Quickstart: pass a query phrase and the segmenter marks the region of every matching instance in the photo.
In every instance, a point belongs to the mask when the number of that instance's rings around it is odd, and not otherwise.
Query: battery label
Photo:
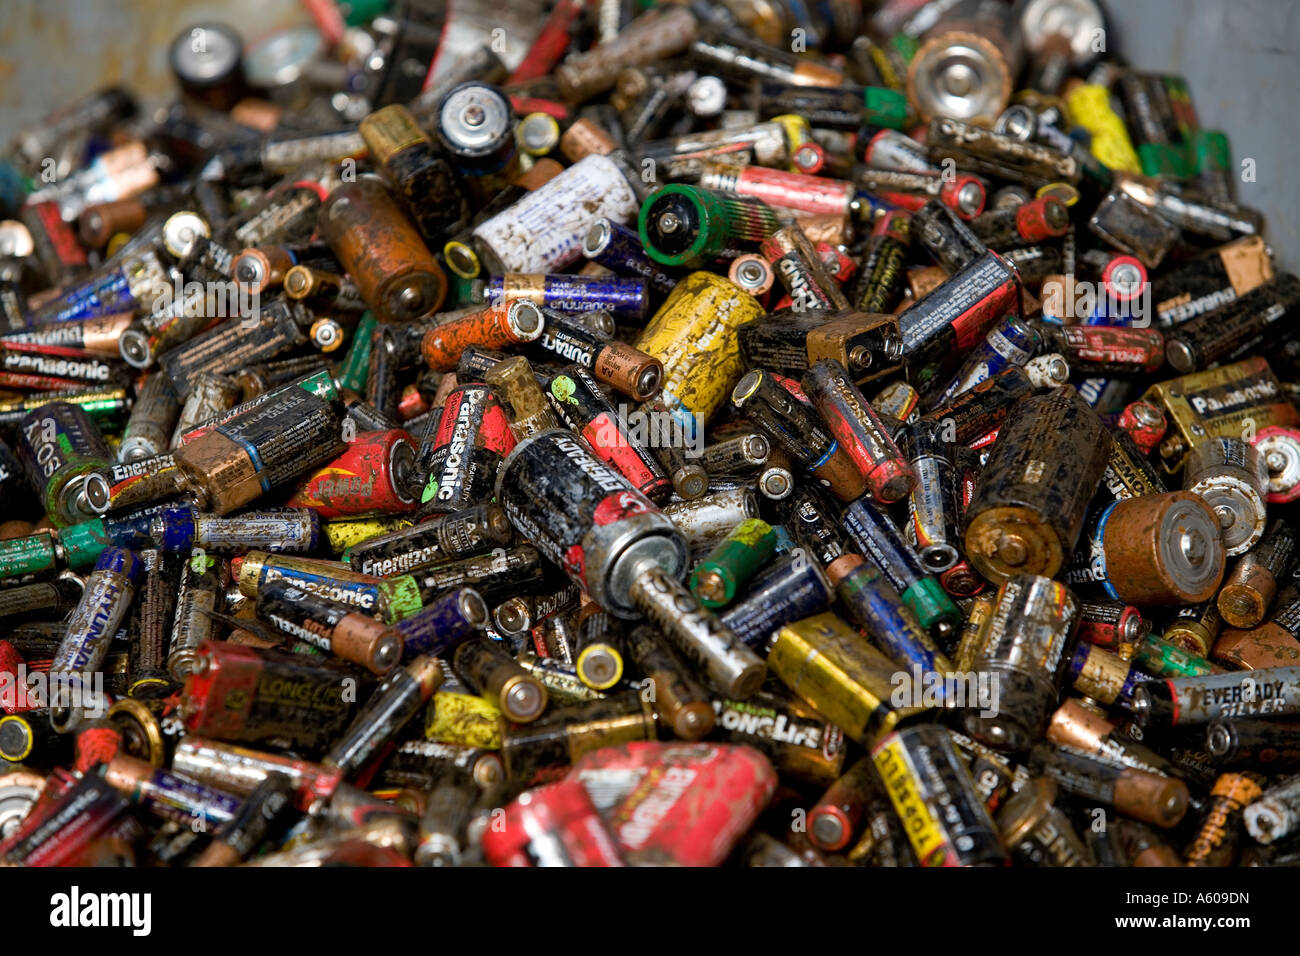
[[[949,856],[945,853],[948,841],[917,786],[917,773],[902,743],[896,736],[882,743],[873,754],[874,762],[896,811],[920,862],[927,866],[949,865]]]

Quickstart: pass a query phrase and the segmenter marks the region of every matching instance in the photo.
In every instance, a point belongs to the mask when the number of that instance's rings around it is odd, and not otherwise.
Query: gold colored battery
[[[1099,161],[1112,170],[1137,174],[1141,173],[1141,164],[1127,131],[1124,121],[1110,105],[1110,92],[1107,86],[1072,80],[1065,85],[1064,99],[1072,121],[1087,130],[1091,136],[1090,149]]]
[[[439,690],[431,699],[426,712],[425,736],[428,741],[497,750],[502,747],[502,713],[496,703],[481,696]]]
[[[537,381],[530,362],[522,356],[516,356],[499,362],[484,373],[484,382],[498,391],[511,410],[510,429],[516,441],[520,442],[541,432],[561,427],[553,408]]]
[[[1222,618],[1214,601],[1210,600],[1197,605],[1190,605],[1180,609],[1165,630],[1163,636],[1164,640],[1200,657],[1208,657],[1222,627]]]
[[[499,644],[484,637],[467,640],[458,646],[453,657],[453,666],[457,674],[486,697],[495,700],[502,713],[513,722],[524,723],[536,720],[547,707],[548,693],[544,685],[525,670]]]
[[[876,738],[892,730],[899,721],[922,712],[920,707],[895,709],[890,702],[894,687],[892,679],[898,667],[833,612],[797,621],[780,629],[767,659],[770,670],[792,690],[845,732],[846,736],[869,748]]]
[[[956,672],[969,672],[973,670],[977,655],[983,643],[985,631],[996,604],[996,592],[986,591],[972,599],[963,630],[953,657],[953,664]]]
[[[682,278],[641,334],[635,347],[661,361],[665,370],[662,397],[665,404],[683,424],[690,439],[726,401],[743,371],[736,330],[743,324],[767,314],[758,301],[729,280],[710,272],[696,271]]]
[[[1270,426],[1292,427],[1300,423],[1300,412],[1287,398],[1284,388],[1264,357],[1254,356],[1229,365],[1164,381],[1151,386],[1141,398],[1157,405],[1164,413],[1169,424],[1167,435],[1158,447],[1162,469],[1171,475],[1182,468],[1186,454],[1195,446],[1211,438],[1238,438],[1250,432],[1256,434]]]
[[[1104,474],[1112,441],[1099,418],[1072,386],[1063,386],[1047,394],[1025,398],[1015,406],[1000,432],[967,510],[969,518],[965,537],[966,555],[984,577],[997,584],[1018,573],[1055,577],[1074,547],[1083,525],[1086,509]]]
[[[1123,690],[1131,672],[1130,664],[1119,655],[1098,646],[1089,646],[1086,650],[1086,657],[1074,681],[1074,689],[1101,704],[1110,705],[1115,703]]]
[[[638,741],[657,740],[657,726],[653,705],[636,692],[557,709],[543,720],[522,727],[507,727],[503,734],[502,757],[508,776],[515,780],[531,780],[553,768],[567,766],[585,754],[600,749]]]
[[[338,186],[322,208],[318,227],[321,236],[329,245],[354,281],[380,321],[409,321],[437,310],[445,298],[447,287],[446,275],[408,218],[377,179],[363,178]]]

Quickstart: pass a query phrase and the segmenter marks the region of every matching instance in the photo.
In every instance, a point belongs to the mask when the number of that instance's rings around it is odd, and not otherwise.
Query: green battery
[[[1206,659],[1192,654],[1152,633],[1147,633],[1136,646],[1132,660],[1144,671],[1158,678],[1177,678],[1201,676],[1217,672],[1221,670]]]
[[[867,124],[899,130],[904,129],[908,116],[907,98],[904,93],[889,88],[868,86],[864,88],[864,99]]]
[[[58,566],[58,545],[53,535],[49,532],[41,532],[26,537],[0,541],[0,579],[11,579],[53,570]]]
[[[760,200],[683,184],[669,184],[655,191],[643,202],[638,221],[640,238],[649,256],[663,265],[699,267],[739,241],[757,242],[767,238],[781,227],[776,212]]]
[[[364,394],[367,380],[373,333],[378,324],[371,311],[365,311],[362,316],[355,330],[353,340],[340,369],[337,381],[340,388]]]
[[[1144,174],[1150,176],[1162,176],[1167,178],[1184,179],[1189,173],[1186,150],[1177,145],[1154,143],[1141,143],[1137,148],[1140,163]]]
[[[774,554],[777,540],[776,531],[766,522],[757,518],[749,518],[737,525],[708,555],[694,570],[690,579],[690,589],[705,607],[716,608],[728,604],[734,597],[739,587],[748,581]]]

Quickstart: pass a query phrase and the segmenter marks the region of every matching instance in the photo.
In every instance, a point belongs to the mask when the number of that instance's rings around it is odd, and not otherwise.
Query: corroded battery
[[[1004,843],[1017,863],[1027,866],[1081,867],[1094,865],[1092,855],[1079,838],[1065,813],[1055,805],[1058,789],[1056,781],[1040,776],[1010,798],[998,813],[997,822]]]
[[[818,361],[835,359],[846,369],[856,384],[861,384],[897,370],[902,348],[896,318],[885,314],[850,311],[839,313],[808,312],[803,314],[779,313],[748,321],[736,330],[742,360],[750,367],[762,367],[783,375],[798,377]]]
[[[902,822],[913,850],[923,866],[1005,866],[1008,861],[1000,835],[946,729],[936,725],[916,725],[890,734],[872,748],[872,758],[897,815]]]
[[[1183,374],[1224,362],[1229,362],[1254,354],[1268,354],[1285,340],[1292,338],[1295,322],[1300,313],[1300,279],[1290,273],[1282,273],[1224,304],[1182,323],[1167,333],[1166,353],[1171,366]]]
[[[1196,494],[1180,491],[1118,500],[1106,506],[1090,519],[1087,534],[1072,557],[1065,579],[1073,587],[1101,590],[1107,597],[1142,607],[1201,603],[1213,597],[1222,582],[1226,558],[1219,531],[1219,520],[1208,504]]]
[[[1195,446],[1188,455],[1184,468],[1184,489],[1201,496],[1217,515],[1226,552],[1230,556],[1242,554],[1255,545],[1263,535],[1266,517],[1267,470],[1263,457],[1255,447],[1237,438],[1215,437]]]
[[[475,248],[488,271],[496,273],[557,273],[581,257],[586,236],[596,221],[603,218],[625,225],[636,215],[638,205],[636,196],[617,164],[606,156],[593,154],[584,158],[553,179],[523,197],[512,206],[477,226],[472,233]]]
[[[328,243],[359,287],[366,301],[381,319],[389,321],[408,321],[439,308],[446,294],[447,280],[442,268],[430,253],[419,234],[380,182],[370,177],[337,186],[321,210],[318,226],[323,239]]]
[[[519,443],[499,470],[496,493],[510,520],[547,557],[605,609],[619,617],[632,618],[638,615],[628,593],[634,579],[648,564],[665,566],[674,578],[685,572],[687,543],[669,518],[620,474],[596,458],[582,441],[565,430],[552,430]]]
[[[500,506],[494,503],[483,503],[461,510],[433,516],[419,524],[371,537],[350,547],[346,553],[346,559],[354,570],[363,574],[385,576],[402,573],[483,553],[509,544],[514,532]]]
[[[502,462],[515,446],[515,440],[504,411],[489,385],[467,384],[453,390],[447,399],[432,444],[428,482],[420,494],[421,514],[444,514],[463,510],[488,501]]]
[[[1004,423],[966,511],[965,552],[980,573],[996,582],[1017,574],[1057,574],[1072,551],[1082,529],[1087,504],[1103,476],[1109,451],[1108,435],[1097,416],[1068,385],[1047,394],[1021,400]]]
[[[758,301],[726,279],[708,272],[694,272],[682,279],[633,345],[662,362],[666,373],[662,389],[662,399],[692,441],[702,434],[706,422],[725,403],[743,368],[734,330],[765,313]]]
[[[1278,592],[1280,584],[1285,581],[1296,561],[1297,543],[1296,532],[1289,522],[1282,518],[1276,518],[1268,527],[1258,545],[1243,555],[1225,581],[1217,597],[1217,606],[1225,622],[1232,628],[1252,628],[1263,620]]]
[[[40,492],[45,512],[56,525],[63,526],[90,519],[97,514],[86,494],[86,486],[91,473],[109,466],[112,456],[99,429],[81,406],[57,401],[39,406],[24,416],[18,427],[20,442],[17,450],[26,469],[31,486]]]
[[[1164,381],[1151,386],[1142,397],[1160,407],[1167,417],[1170,431],[1158,447],[1162,466],[1171,475],[1183,466],[1186,454],[1193,447],[1212,437],[1240,438],[1249,426],[1257,435],[1266,428],[1275,426],[1287,428],[1300,425],[1300,414],[1289,400],[1265,357],[1256,356],[1225,366]]]
[[[896,705],[892,678],[898,666],[874,647],[836,614],[825,613],[786,625],[780,629],[768,655],[768,667],[784,684],[842,729],[846,736],[864,746],[869,746],[882,735],[890,732],[899,722],[920,712],[921,708]]]
[[[1078,603],[1064,585],[1039,575],[1021,574],[1002,581],[994,608],[982,635],[974,663],[975,670],[997,681],[997,702],[979,701],[983,710],[968,710],[963,721],[969,735],[998,750],[1024,751],[1040,738],[1056,700],[1068,664],[1078,618]]]
[[[1134,692],[1133,713],[1141,726],[1153,729],[1205,724],[1221,719],[1294,716],[1300,712],[1300,667],[1275,667],[1257,670],[1153,681],[1144,684]]]
[[[1246,237],[1231,242],[1177,268],[1163,270],[1151,283],[1151,296],[1154,312],[1154,324],[1162,329],[1176,326],[1209,312],[1249,292],[1274,276],[1271,260],[1261,237]]]

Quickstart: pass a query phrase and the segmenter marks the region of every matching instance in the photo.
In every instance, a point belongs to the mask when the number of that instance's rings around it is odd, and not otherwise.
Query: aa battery
[[[346,605],[335,602],[285,582],[272,582],[260,588],[257,600],[258,615],[286,635],[306,642],[340,658],[357,663],[378,674],[384,674],[393,668],[402,657],[402,639],[399,633]]]
[[[1209,804],[1195,838],[1185,852],[1186,865],[1219,867],[1233,865],[1240,842],[1244,808],[1258,800],[1263,792],[1258,775],[1249,773],[1229,773],[1220,775],[1212,788]]]
[[[937,200],[931,200],[914,212],[910,221],[910,235],[919,241],[949,276],[956,276],[988,253],[988,249],[954,211]]]
[[[744,597],[721,613],[719,620],[746,645],[756,650],[765,651],[768,640],[781,626],[816,614],[825,609],[833,599],[833,591],[820,564],[804,553],[777,559],[751,583]]]
[[[642,245],[638,232],[610,218],[600,218],[593,223],[583,240],[582,252],[587,259],[600,264],[617,275],[645,280],[649,288],[663,295],[671,293],[680,277],[675,270],[651,259]]]
[[[1217,437],[1203,442],[1191,450],[1184,466],[1184,489],[1201,497],[1214,511],[1217,517],[1226,554],[1232,556],[1245,553],[1263,537],[1266,517],[1267,470],[1263,457],[1255,447],[1237,438]]]
[[[701,605],[693,594],[658,564],[650,564],[640,569],[627,591],[632,602],[692,666],[707,674],[712,686],[731,697],[744,700],[758,690],[767,674],[764,662],[710,611]]]
[[[476,589],[488,603],[498,603],[514,593],[539,589],[543,585],[547,572],[541,553],[529,544],[507,549],[496,549],[488,554],[466,558],[420,570],[413,575],[420,595],[426,605],[449,592],[466,587]]]
[[[1054,713],[1046,732],[1046,740],[1060,748],[1088,754],[1115,764],[1167,777],[1180,778],[1185,774],[1170,761],[1128,735],[1120,732],[1112,722],[1093,708],[1077,700],[1067,698]]]
[[[973,663],[976,670],[998,681],[998,705],[981,712],[968,711],[964,726],[971,736],[998,750],[1025,751],[1041,736],[1058,693],[1070,655],[1079,605],[1066,587],[1045,577],[1026,574],[1009,578],[1000,585],[992,614],[981,634],[981,642]]]
[[[791,307],[796,313],[812,309],[831,310],[846,310],[849,306],[837,283],[827,272],[815,248],[798,225],[782,226],[760,242],[761,252],[771,265],[774,274],[785,287],[791,298]]]
[[[400,575],[383,578],[355,573],[348,565],[338,562],[271,554],[254,549],[244,555],[238,571],[239,592],[249,598],[256,598],[262,586],[273,581],[282,580],[293,583],[313,593],[355,607],[389,622],[401,619],[420,609],[419,584],[409,575]]]
[[[738,590],[774,553],[776,536],[770,525],[760,519],[750,518],[737,525],[709,554],[693,571],[690,580],[691,590],[705,607],[714,608],[728,604],[735,596]]]
[[[867,489],[866,478],[846,449],[829,431],[811,408],[776,381],[764,369],[754,369],[741,378],[732,393],[732,403],[777,443],[779,447],[811,472],[813,476],[830,487],[835,496],[847,502],[859,498]]]
[[[870,757],[862,757],[831,785],[809,812],[808,838],[820,849],[832,852],[844,849],[852,842],[860,830],[870,809],[871,802],[879,787],[877,771]]]
[[[894,700],[892,675],[897,672],[897,665],[870,644],[834,613],[825,613],[782,626],[768,655],[768,666],[783,683],[843,730],[846,736],[867,747],[881,736],[890,732],[898,722],[919,712],[919,707],[899,707]]]
[[[136,586],[143,572],[143,566],[136,553],[111,546],[103,551],[86,583],[83,594],[67,623],[67,628],[50,665],[51,695],[51,724],[59,733],[68,733],[76,728],[84,713],[102,705],[101,692],[92,679],[94,673],[102,671],[112,641],[134,598]]]
[[[18,430],[21,443],[18,448],[32,486],[40,492],[45,510],[57,527],[93,518],[96,514],[84,492],[89,473],[109,465],[113,458],[99,430],[82,407],[64,402],[53,402],[41,406],[30,412],[19,423]]]
[[[404,667],[394,670],[373,692],[364,707],[359,710],[352,723],[334,743],[322,760],[323,766],[340,768],[347,777],[355,775],[395,738],[429,700],[442,682],[443,675],[442,666],[436,658],[426,656],[417,658]]]
[[[935,725],[920,725],[893,732],[872,747],[873,761],[917,858],[923,866],[1001,866],[1008,862],[999,832],[980,798],[947,730]]]
[[[1135,691],[1133,709],[1136,718],[1143,727],[1177,727],[1207,723],[1220,719],[1290,716],[1300,712],[1300,667],[1274,667],[1239,673],[1212,674],[1196,677],[1168,679],[1144,684]]]
[[[1239,359],[1251,354],[1267,353],[1291,335],[1291,329],[1300,310],[1300,279],[1289,273],[1283,273],[1257,286],[1245,294],[1179,325],[1168,333],[1166,351],[1170,365],[1182,373],[1189,373],[1221,362]]]
[[[321,236],[329,245],[361,290],[366,301],[382,321],[408,321],[439,308],[446,294],[447,280],[441,268],[425,246],[419,234],[378,180],[363,177],[354,182],[339,184],[321,210],[318,226]]]
[[[465,587],[453,590],[432,601],[425,608],[394,624],[392,630],[403,643],[398,655],[407,662],[421,655],[443,655],[490,624],[489,610],[481,595],[472,588]]]
[[[618,319],[638,324],[644,321],[649,307],[648,287],[645,280],[602,276],[529,273],[508,273],[491,276],[482,292],[486,301],[499,307],[517,301],[529,301],[540,307],[577,315],[592,312],[604,312]]]
[[[472,345],[495,349],[512,348],[538,339],[543,333],[544,319],[537,305],[525,299],[508,302],[495,302],[484,309],[453,317],[436,325],[424,334],[420,347],[425,363],[433,370],[445,372],[454,370],[463,352]]]
[[[207,828],[224,826],[233,818],[241,803],[236,797],[166,770],[155,768],[143,761],[120,753],[110,761],[104,775],[106,782],[150,812],[170,821]]]
[[[983,341],[971,351],[949,384],[931,401],[934,406],[945,405],[985,380],[1009,367],[1026,365],[1042,345],[1042,337],[1036,328],[1017,316],[1009,316],[987,333]]]
[[[547,310],[545,327],[538,343],[539,349],[564,361],[583,365],[600,382],[637,401],[647,401],[655,396],[663,379],[663,366],[660,361],[621,341],[605,339],[578,321],[558,312]]]
[[[417,525],[370,537],[347,550],[346,558],[353,570],[363,574],[382,576],[401,574],[487,552],[509,544],[513,536],[513,529],[500,506],[494,503],[475,505],[469,508],[433,516]]]
[[[1122,645],[1135,643],[1143,632],[1144,626],[1143,616],[1140,610],[1121,601],[1099,600],[1080,600],[1079,605],[1079,641],[1117,652]]]
[[[891,313],[902,300],[905,286],[904,265],[911,239],[911,218],[904,212],[887,211],[875,220],[860,267],[847,292],[850,303],[858,310],[870,313]]]
[[[483,380],[494,388],[510,409],[510,429],[516,440],[521,441],[547,430],[560,427],[560,423],[549,400],[538,382],[535,372],[526,358],[517,356],[499,362],[484,373]]]
[[[652,626],[642,625],[631,630],[625,641],[629,659],[652,687],[656,713],[660,722],[682,740],[699,740],[710,732],[715,724],[715,717],[709,697]]]
[[[1107,759],[1068,747],[1041,744],[1032,749],[1031,768],[1057,783],[1060,788],[1072,794],[1113,806],[1117,812],[1165,829],[1177,826],[1188,809],[1188,789],[1182,781],[1128,766],[1114,763]]]
[[[348,723],[354,708],[342,691],[341,676],[347,672],[306,663],[303,658],[208,640],[197,648],[192,671],[186,679],[186,706],[181,715],[188,733],[236,743],[287,741],[293,746],[315,751],[333,741]]]
[[[627,224],[637,213],[637,198],[619,166],[607,156],[593,154],[585,157],[505,210],[475,227],[473,234],[474,247],[489,272],[502,273],[554,274],[561,271],[581,256],[585,239],[593,224],[602,217],[621,224]]]
[[[457,647],[453,657],[453,666],[456,672],[471,688],[497,702],[503,714],[516,723],[528,723],[540,717],[547,704],[548,696],[545,686],[521,668],[498,643],[481,636],[468,639]],[[507,770],[511,766],[507,757]]]
[[[1017,404],[1001,429],[967,510],[966,553],[979,572],[992,581],[1001,581],[1016,573],[1056,575],[1073,549],[1083,525],[1085,509],[1105,470],[1109,441],[1103,424],[1072,387],[1064,386],[1047,395],[1027,398]]]
[[[1257,767],[1270,773],[1293,772],[1300,767],[1300,727],[1293,722],[1266,720],[1227,718],[1213,721],[1206,726],[1204,750],[1211,763],[1221,771],[1242,770]]]
[[[926,570],[920,559],[907,543],[902,533],[888,515],[864,499],[859,499],[845,509],[841,523],[861,554],[869,558],[886,577],[917,617],[923,627],[936,633],[941,641],[952,632],[960,618],[958,610],[941,586]]]
[[[192,865],[198,867],[234,866],[253,855],[261,844],[280,826],[293,806],[294,784],[289,775],[272,770],[246,798],[232,817],[215,835],[213,840],[195,860]]]
[[[593,606],[582,608],[572,649],[574,656],[574,671],[584,685],[595,690],[606,691],[616,686],[623,677],[624,669],[623,650],[624,644],[623,623]]]
[[[920,676],[929,673],[947,674],[952,671],[952,666],[921,625],[914,614],[880,571],[858,555],[844,555],[827,567],[827,573],[841,601],[852,617],[869,632],[877,645],[898,665],[905,668],[918,684]],[[941,703],[948,703],[941,692]]]
[[[630,585],[645,563],[663,563],[675,578],[685,569],[686,543],[671,521],[621,475],[597,459],[578,438],[565,430],[546,431],[519,444],[500,469],[496,494],[512,524],[602,606],[619,617],[633,617],[637,613],[628,595]]]
[[[1078,183],[1081,173],[1079,162],[1072,156],[1064,155],[1049,146],[1022,142],[1012,137],[952,118],[934,118],[927,131],[926,140],[928,159],[935,164],[951,158],[963,172],[1019,183],[1033,190],[1052,182]]]
[[[560,419],[575,433],[581,436],[600,459],[619,471],[632,485],[653,501],[666,501],[671,494],[672,482],[657,459],[652,455],[638,433],[629,428],[628,420],[605,394],[593,376],[582,365],[572,364],[564,367],[549,380],[549,396]]]

